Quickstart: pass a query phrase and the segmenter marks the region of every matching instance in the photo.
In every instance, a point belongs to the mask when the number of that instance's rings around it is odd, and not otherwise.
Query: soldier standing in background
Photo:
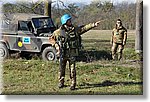
[[[115,26],[115,27],[112,32],[111,40],[112,48],[112,58],[115,59],[116,59],[116,54],[118,48],[118,59],[119,61],[122,57],[122,52],[126,43],[127,37],[127,29],[126,28],[122,26],[122,21],[119,19],[118,18]]]
[[[76,82],[76,68],[75,64],[77,55],[78,57],[79,51],[79,36],[89,30],[95,27],[97,27],[100,22],[101,21],[94,22],[96,23],[91,23],[87,25],[80,27],[76,27],[72,25],[71,19],[72,17],[68,14],[64,14],[61,18],[61,22],[62,26],[58,29],[55,31],[54,31],[53,35],[55,39],[55,40],[60,41],[60,61],[59,78],[59,83],[58,87],[61,88],[65,87],[64,86],[64,84],[65,72],[67,60],[69,62],[69,66],[70,74],[71,83],[70,90],[75,90]]]

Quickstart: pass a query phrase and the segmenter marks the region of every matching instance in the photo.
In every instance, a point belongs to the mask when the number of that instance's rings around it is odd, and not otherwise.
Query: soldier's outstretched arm
[[[77,31],[79,34],[82,34],[92,29],[93,28],[98,26],[103,20],[101,20],[94,23],[91,23],[84,26],[78,28]]]

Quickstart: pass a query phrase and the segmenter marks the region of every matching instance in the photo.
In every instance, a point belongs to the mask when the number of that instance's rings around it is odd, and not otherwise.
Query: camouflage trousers
[[[121,43],[113,43],[112,48],[112,57],[115,61],[117,58],[116,59],[117,52],[118,50],[118,59],[119,61],[122,57],[122,52],[124,48],[123,44]]]
[[[73,58],[63,58],[62,63],[61,67],[60,65],[59,76],[59,83],[64,85],[65,73],[66,65],[68,61],[69,63],[69,70],[70,74],[71,86],[75,87],[76,85],[76,73],[75,60],[76,60],[75,57],[71,57]]]

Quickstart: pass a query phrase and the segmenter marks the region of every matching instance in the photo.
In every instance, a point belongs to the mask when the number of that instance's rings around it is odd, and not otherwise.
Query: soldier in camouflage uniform
[[[71,19],[72,17],[70,15],[66,14],[61,17],[61,22],[62,26],[58,29],[55,31],[54,31],[53,35],[56,40],[61,41],[61,47],[62,51],[60,53],[60,62],[61,66],[60,64],[59,77],[59,86],[57,87],[61,88],[65,87],[64,86],[65,70],[67,61],[69,62],[69,66],[70,74],[71,84],[70,89],[73,90],[75,89],[76,83],[76,69],[75,65],[76,57],[78,56],[79,52],[79,36],[89,30],[97,26],[100,22],[101,21],[99,21],[95,23],[91,23],[87,25],[80,27],[76,27],[72,25]]]
[[[116,23],[115,27],[112,32],[111,40],[112,48],[112,58],[115,59],[116,59],[116,58],[117,48],[118,50],[118,59],[119,61],[122,57],[122,52],[126,43],[127,37],[127,29],[126,28],[122,26],[122,22],[119,18]]]

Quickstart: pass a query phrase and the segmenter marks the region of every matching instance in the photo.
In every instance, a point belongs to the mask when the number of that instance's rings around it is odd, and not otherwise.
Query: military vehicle
[[[56,28],[51,18],[47,16],[40,15],[34,14],[16,13],[14,14],[5,14],[1,15],[1,20],[0,39],[0,58],[4,59],[8,58],[11,54],[15,53],[19,53],[21,56],[22,57],[28,58],[30,54],[36,54],[39,56],[41,55],[42,60],[53,61],[57,59],[57,54],[56,56],[57,51],[54,45],[54,43],[52,39],[51,40],[51,36],[53,32]]]

